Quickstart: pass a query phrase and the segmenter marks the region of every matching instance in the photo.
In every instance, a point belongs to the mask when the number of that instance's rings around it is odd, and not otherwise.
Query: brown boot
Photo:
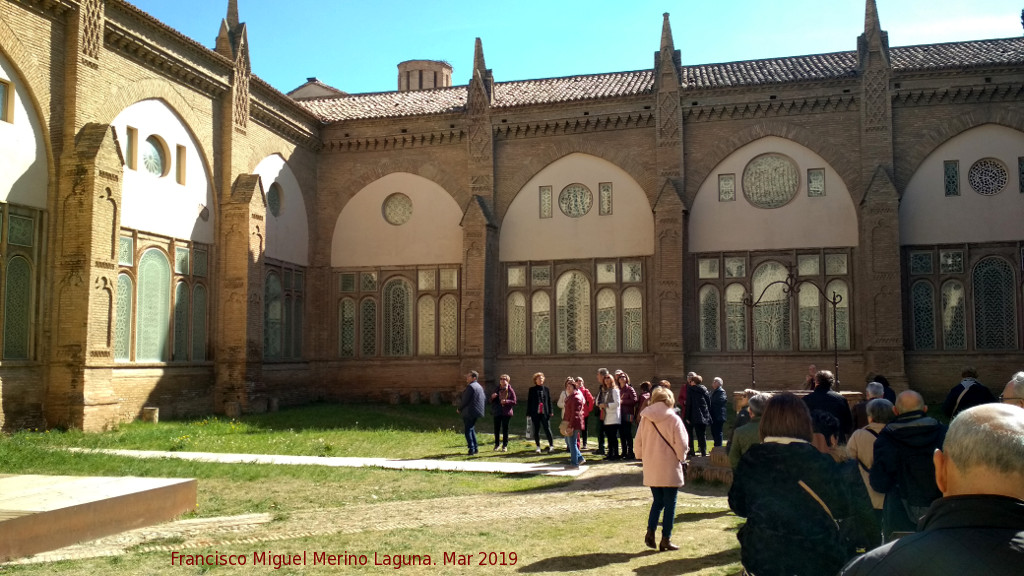
[[[679,547],[675,545],[667,538],[662,537],[659,547],[659,551],[674,551],[679,549]]]
[[[656,548],[655,539],[655,531],[647,531],[645,538],[645,543],[648,547],[653,549]]]

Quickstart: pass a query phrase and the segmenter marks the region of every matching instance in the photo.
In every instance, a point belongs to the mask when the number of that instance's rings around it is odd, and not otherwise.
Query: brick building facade
[[[396,92],[351,95],[314,80],[285,96],[251,73],[246,27],[232,0],[213,49],[199,45],[122,0],[2,0],[0,4],[0,210],[0,318],[0,425],[4,429],[64,426],[95,430],[138,417],[143,406],[158,406],[165,416],[252,412],[318,400],[343,402],[452,392],[471,368],[492,383],[505,371],[519,388],[537,371],[588,376],[599,366],[626,369],[635,379],[681,379],[688,370],[722,376],[733,389],[749,386],[753,359],[759,388],[793,388],[809,363],[830,367],[836,347],[844,388],[858,388],[869,371],[937,398],[956,382],[962,365],[976,365],[983,381],[996,384],[1023,365],[1024,161],[1024,38],[890,48],[873,0],[867,0],[864,31],[850,52],[682,67],[667,15],[650,70],[498,83],[477,40],[470,83],[453,87],[447,63],[410,60]],[[783,291],[788,274],[803,289]]]

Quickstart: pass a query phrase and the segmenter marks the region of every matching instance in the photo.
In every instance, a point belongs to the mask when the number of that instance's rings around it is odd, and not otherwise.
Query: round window
[[[779,208],[791,201],[796,194],[799,184],[799,172],[795,163],[789,157],[775,153],[768,153],[753,158],[744,169],[742,185],[744,195],[749,202],[758,208]]]
[[[272,215],[276,217],[280,216],[282,197],[282,193],[280,185],[275,182],[270,187],[267,193],[267,201],[268,209]]]
[[[979,194],[988,196],[997,194],[1003,190],[1008,181],[1008,173],[1006,168],[1000,161],[993,158],[984,158],[974,163],[969,170],[968,175],[968,181],[971,187]]]
[[[383,215],[386,221],[392,225],[399,226],[408,222],[412,215],[413,207],[411,199],[406,195],[402,193],[393,193],[385,199],[382,209]]]
[[[158,176],[164,176],[167,172],[167,156],[166,149],[162,141],[156,136],[150,136],[145,141],[141,150],[142,162],[145,170],[151,174]]]
[[[578,218],[584,216],[590,211],[593,201],[593,197],[589,188],[582,184],[574,183],[565,187],[559,194],[558,201],[559,206],[562,213],[571,218]]]

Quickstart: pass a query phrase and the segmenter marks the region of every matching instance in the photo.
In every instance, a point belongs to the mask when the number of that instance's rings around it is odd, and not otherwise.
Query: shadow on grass
[[[665,561],[654,565],[638,567],[634,572],[639,576],[654,576],[687,574],[711,567],[720,566],[740,562],[740,549],[736,548],[696,557],[678,557],[678,553],[666,552],[661,554]]]
[[[732,512],[728,510],[720,510],[722,511],[708,512],[685,512],[676,514],[676,523],[687,522],[696,522],[700,521],[720,518],[732,514]]]
[[[588,570],[606,567],[616,564],[626,563],[634,558],[654,553],[645,551],[637,553],[606,553],[586,554],[575,556],[557,556],[544,559],[528,565],[521,566],[517,571],[525,573],[568,572],[576,570]]]

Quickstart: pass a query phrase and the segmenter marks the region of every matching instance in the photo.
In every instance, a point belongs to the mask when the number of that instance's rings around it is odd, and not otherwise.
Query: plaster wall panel
[[[0,55],[0,77],[7,86],[6,103],[7,109],[4,115],[8,116],[7,121],[0,121],[0,202],[19,204],[36,208],[46,208],[47,177],[45,144],[39,119],[26,98],[26,88],[7,59]]]
[[[256,166],[254,173],[261,177],[263,192],[267,205],[267,223],[266,256],[270,258],[301,265],[309,265],[309,236],[308,219],[301,187],[295,175],[282,156],[275,154],[265,158]],[[279,204],[278,215],[274,214],[273,207],[268,198],[274,185],[278,186]]]

